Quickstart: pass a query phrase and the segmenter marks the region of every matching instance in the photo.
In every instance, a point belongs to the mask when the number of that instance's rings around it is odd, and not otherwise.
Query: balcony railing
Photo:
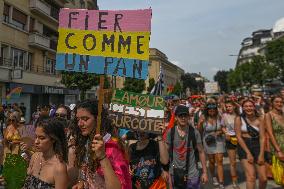
[[[30,0],[30,8],[31,10],[36,12],[40,14],[53,19],[54,20],[58,21],[59,15],[59,9],[50,5],[46,2],[42,0]]]
[[[0,57],[0,66],[8,67],[12,67],[13,66],[12,61],[11,59],[7,59],[7,58]]]
[[[54,67],[56,65],[53,65],[53,67],[49,69],[46,69],[48,68],[43,66],[37,65],[33,65],[33,64],[30,66],[16,67],[19,68],[25,71],[35,73],[49,75],[57,75],[56,71]],[[9,59],[1,57],[0,58],[0,66],[7,67],[10,69],[13,69],[14,67],[12,60],[13,59]]]
[[[34,46],[41,49],[46,50],[52,51],[55,52],[57,47],[57,41],[55,40],[49,40],[51,39],[41,34],[37,33],[30,33],[29,38],[29,45]]]

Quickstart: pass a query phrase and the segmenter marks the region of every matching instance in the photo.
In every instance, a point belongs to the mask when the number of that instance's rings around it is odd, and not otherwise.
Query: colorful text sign
[[[96,10],[70,9],[61,9],[59,17],[59,35],[56,59],[56,69],[60,70],[103,74],[141,79],[146,79],[148,74],[149,54],[149,48],[151,25],[151,9],[139,10],[112,11]]]
[[[125,128],[142,131],[144,132],[159,133],[161,132],[159,125],[163,123],[164,115],[164,99],[159,96],[147,95],[135,93],[119,90],[115,90],[112,97],[112,101],[109,108],[110,116],[112,122],[116,127],[121,128]]]

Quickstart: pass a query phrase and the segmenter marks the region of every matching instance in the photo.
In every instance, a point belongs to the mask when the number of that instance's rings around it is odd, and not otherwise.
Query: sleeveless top
[[[25,181],[25,183],[22,189],[54,189],[55,187],[55,186],[49,183],[43,181],[36,177],[32,175],[28,175]]]
[[[236,116],[235,115],[227,114],[229,113],[224,113],[222,119],[221,124],[226,127],[228,134],[228,135],[233,136],[237,135],[235,134],[235,130],[234,121]]]
[[[275,138],[276,138],[276,140],[280,147],[281,151],[284,151],[284,127],[279,124],[272,115],[271,118],[272,116],[272,126]],[[273,148],[272,150],[274,150]]]
[[[247,125],[244,119],[242,117],[241,119],[242,124],[241,127],[241,131],[244,132],[248,132],[247,127]],[[251,126],[257,131],[259,131],[259,128],[256,126],[250,124],[250,126]]]

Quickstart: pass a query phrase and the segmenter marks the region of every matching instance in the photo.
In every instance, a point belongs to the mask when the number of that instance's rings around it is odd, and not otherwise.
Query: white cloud
[[[210,71],[215,73],[216,72],[220,70],[220,69],[216,67],[212,67],[211,69],[210,67]]]

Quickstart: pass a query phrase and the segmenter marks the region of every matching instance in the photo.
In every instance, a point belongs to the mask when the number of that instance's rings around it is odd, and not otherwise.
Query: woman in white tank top
[[[225,113],[223,113],[221,123],[223,127],[222,127],[226,137],[226,147],[228,155],[230,162],[230,172],[232,180],[233,188],[235,189],[239,189],[239,187],[237,183],[238,177],[237,178],[236,161],[236,154],[237,144],[237,140],[235,132],[235,128],[234,123],[235,119],[239,114],[238,108],[234,102],[232,101],[226,101],[225,104]]]
[[[256,189],[256,172],[258,173],[259,183],[259,189],[265,189],[267,184],[266,170],[264,162],[264,148],[265,138],[264,133],[265,135],[264,121],[263,117],[259,116],[257,112],[253,100],[247,99],[242,103],[243,113],[241,116],[236,117],[235,122],[235,130],[238,141],[238,146],[237,148],[238,154],[245,172],[246,178],[246,189]]]

